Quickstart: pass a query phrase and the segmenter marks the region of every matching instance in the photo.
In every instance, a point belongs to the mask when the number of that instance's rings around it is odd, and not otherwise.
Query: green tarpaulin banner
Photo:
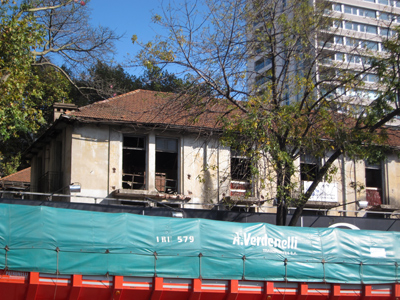
[[[323,228],[280,227],[264,223],[238,223],[197,219],[184,219],[144,216],[125,213],[107,213],[38,206],[7,204],[0,204],[0,267],[18,271],[36,271],[48,273],[96,275],[105,274],[131,276],[186,278],[261,280],[278,281],[345,283],[393,283],[398,281],[398,263],[400,259],[400,234],[396,232],[388,232]]]

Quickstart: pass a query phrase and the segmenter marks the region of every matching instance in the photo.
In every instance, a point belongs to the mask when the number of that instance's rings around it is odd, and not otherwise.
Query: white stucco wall
[[[400,157],[395,153],[388,156],[385,163],[386,171],[387,169],[386,175],[386,179],[387,197],[389,201],[389,204],[393,205],[400,208]]]
[[[87,125],[80,127],[74,127],[71,144],[71,182],[77,182],[81,184],[81,191],[80,195],[103,198],[108,196],[108,185],[110,165],[109,163],[110,149],[110,132],[107,126],[101,126]],[[72,201],[87,202],[94,202],[94,200],[89,198],[77,198]]]
[[[196,135],[181,136],[182,145],[181,150],[182,167],[181,171],[182,177],[182,192],[186,195],[190,196],[192,205],[187,207],[200,208],[210,208],[221,199],[223,194],[227,194],[229,190],[229,180],[227,173],[230,167],[230,153],[229,149],[220,145],[217,139],[203,138]],[[205,204],[203,207],[197,204]]]
[[[121,132],[111,127],[109,134],[110,141],[109,148],[109,168],[108,172],[109,176],[108,188],[109,194],[118,189],[121,188],[122,168],[122,154],[123,136]]]

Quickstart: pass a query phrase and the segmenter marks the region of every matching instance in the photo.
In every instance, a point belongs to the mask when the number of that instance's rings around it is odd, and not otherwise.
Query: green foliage
[[[1,96],[0,111],[0,138],[3,142],[13,136],[17,136],[20,131],[24,132],[37,130],[44,120],[40,111],[36,109],[35,104],[30,97],[42,98],[43,94],[43,90],[39,87],[39,78],[33,72],[32,65],[35,61],[35,57],[31,53],[30,49],[40,45],[43,41],[43,31],[40,25],[37,24],[32,16],[26,16],[25,18],[19,19],[16,13],[18,7],[12,6],[10,7],[3,7],[0,11],[1,15],[0,34],[1,34],[0,45],[0,70],[1,74],[0,89]]]
[[[1,23],[0,28],[0,91],[1,95],[0,104],[0,173],[7,175],[15,171],[21,163],[21,153],[29,144],[32,140],[32,136],[45,124],[50,115],[49,110],[52,103],[68,97],[69,84],[61,74],[53,68],[36,66],[38,62],[31,50],[43,46],[45,32],[43,26],[38,23],[34,15],[30,14],[22,14],[23,5],[19,6],[15,4],[3,4],[0,10]]]
[[[22,142],[21,144],[22,138],[12,138],[6,143],[0,143],[0,176],[6,176],[12,174],[16,172],[22,168],[28,167],[28,164],[22,162],[21,149],[24,149],[30,144]]]
[[[44,131],[53,121],[53,110],[52,105],[56,102],[61,102],[70,103],[72,98],[69,95],[72,88],[70,83],[68,79],[59,70],[47,65],[41,65],[35,66],[34,64],[33,69],[33,74],[38,77],[39,81],[36,87],[42,90],[42,96],[40,97],[31,96],[32,103],[35,103],[35,107],[40,110],[45,122],[39,129],[38,134]]]
[[[112,42],[119,38],[108,28],[98,27],[94,30],[88,23],[88,12],[84,1],[62,0],[44,0],[10,1],[1,1],[0,12],[0,91],[1,95],[0,106],[0,155],[2,159],[0,166],[0,172],[6,174],[18,165],[19,154],[25,147],[17,148],[22,145],[27,146],[31,141],[33,136],[43,130],[52,119],[51,105],[56,101],[69,102],[69,96],[76,96],[70,91],[71,87],[67,73],[52,62],[48,55],[58,55],[67,64],[72,67],[77,66],[81,68],[97,59],[103,59],[114,50]]]
[[[136,42],[138,38],[137,35],[132,35],[131,40],[133,45],[134,43],[135,45],[135,41]]]
[[[170,73],[166,70],[163,71],[160,67],[155,66],[147,69],[146,70],[143,75],[139,77],[139,80],[143,89],[164,92],[177,92],[183,90],[185,86],[189,86],[190,82],[189,80],[182,79],[178,77],[172,73]]]
[[[80,78],[74,80],[75,84],[80,87],[80,91],[73,89],[71,90],[70,97],[80,106],[89,104],[98,101],[114,97],[121,94],[140,89],[150,90],[164,92],[176,92],[182,89],[189,84],[189,80],[179,78],[171,73],[158,67],[152,67],[146,68],[144,73],[138,77],[127,73],[121,65],[112,66],[98,60],[96,65],[92,66],[87,73],[81,74]]]
[[[73,88],[71,89],[70,96],[78,106],[81,106],[89,104],[135,90],[142,87],[140,80],[135,76],[128,74],[121,65],[109,65],[98,60],[96,64],[89,68],[87,72],[81,74],[78,78],[74,78],[74,83],[80,89]]]

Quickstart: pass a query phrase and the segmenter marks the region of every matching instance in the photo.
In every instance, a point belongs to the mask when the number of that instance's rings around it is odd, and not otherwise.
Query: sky
[[[146,42],[152,39],[156,34],[155,30],[156,26],[151,23],[151,19],[152,13],[160,13],[161,9],[160,0],[91,0],[89,4],[91,9],[91,25],[96,26],[101,25],[109,28],[115,31],[119,35],[123,35],[120,41],[115,43],[117,54],[114,59],[116,63],[121,64],[127,72],[137,75],[141,74],[142,70],[131,68],[125,68],[124,64],[126,61],[127,53],[134,55],[139,51],[139,47],[132,44],[131,38],[134,33],[138,36],[138,40]]]

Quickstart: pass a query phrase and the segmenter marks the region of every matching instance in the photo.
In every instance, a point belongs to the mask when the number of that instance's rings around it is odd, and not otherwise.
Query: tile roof
[[[203,99],[198,100],[176,94],[144,90],[139,89],[131,92],[79,108],[79,111],[68,112],[67,115],[80,121],[132,123],[168,127],[177,126],[195,129],[221,129],[221,124],[218,119],[228,111],[228,103],[223,103],[221,99],[216,99],[207,101]],[[400,130],[395,127],[388,127],[386,131],[388,137],[387,144],[392,147],[400,148]]]
[[[21,170],[13,174],[0,178],[0,181],[6,182],[30,182],[31,180],[31,167],[28,167],[28,168]]]
[[[196,105],[192,105],[196,100],[185,98],[176,94],[144,90],[138,90],[134,91],[105,100],[97,102],[93,104],[79,108],[79,111],[69,112],[69,116],[78,120],[97,121],[110,121],[128,123],[135,123],[156,125],[171,126],[170,125],[198,128],[220,128],[219,120],[219,116],[226,112],[226,105],[221,105],[220,101],[211,101],[199,100],[203,105],[198,106],[199,102],[196,102]]]
[[[386,131],[387,137],[387,141],[388,146],[398,148],[400,148],[400,129],[396,128],[392,127],[394,128],[389,127]]]

